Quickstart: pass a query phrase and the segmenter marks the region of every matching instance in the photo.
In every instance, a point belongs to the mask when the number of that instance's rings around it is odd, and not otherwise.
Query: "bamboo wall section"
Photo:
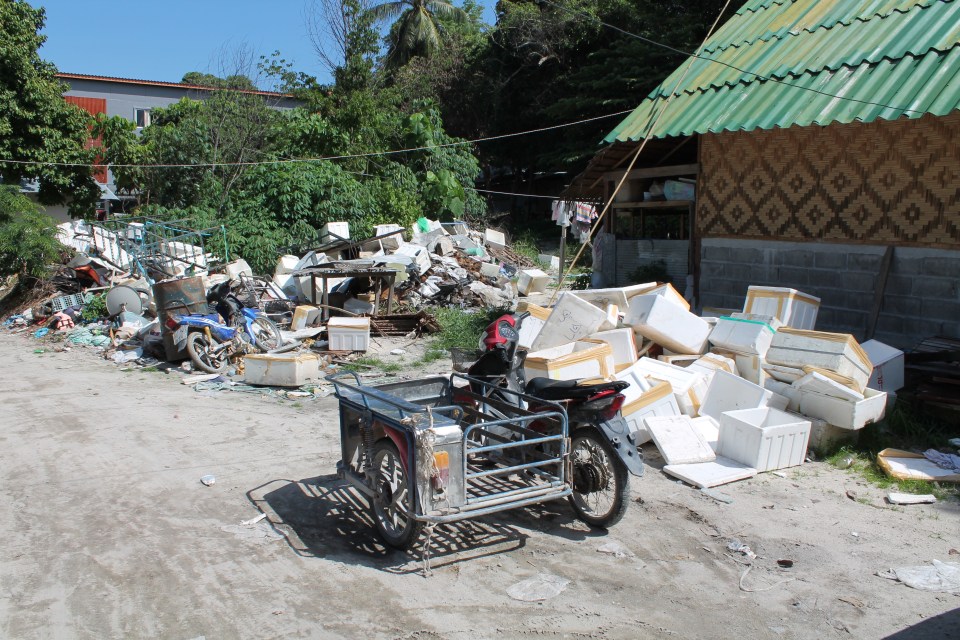
[[[734,237],[789,240],[820,240],[853,243],[918,245],[960,249],[960,113],[942,117],[926,116],[917,120],[877,121],[870,123],[707,134],[701,137],[697,214],[701,237]]]

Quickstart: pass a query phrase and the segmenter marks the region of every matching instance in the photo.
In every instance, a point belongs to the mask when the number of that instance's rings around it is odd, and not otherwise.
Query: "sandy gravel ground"
[[[733,502],[721,503],[662,475],[660,459],[650,455],[647,475],[633,481],[634,501],[624,521],[609,532],[592,531],[574,519],[566,503],[552,503],[436,531],[431,541],[432,573],[425,577],[420,555],[385,550],[373,535],[360,497],[336,479],[338,414],[334,397],[297,402],[230,392],[197,392],[180,384],[180,374],[122,369],[84,349],[36,355],[29,339],[3,334],[0,341],[0,632],[2,638],[428,638],[960,638],[960,597],[915,590],[874,575],[887,568],[960,560],[960,508],[955,502],[905,507],[885,505],[882,490],[859,482],[853,474],[816,463],[720,488]],[[570,581],[559,595],[537,604],[508,596],[510,586],[540,574],[551,574]],[[734,537],[759,554],[746,574],[748,558],[726,551]],[[213,487],[199,483],[206,473],[217,476]],[[621,557],[599,551],[602,546],[622,550]],[[792,569],[778,568],[777,560],[793,560]],[[263,512],[267,519],[245,525]]]

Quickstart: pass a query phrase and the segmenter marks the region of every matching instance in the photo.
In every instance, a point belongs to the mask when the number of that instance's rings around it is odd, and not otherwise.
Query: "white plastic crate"
[[[609,345],[601,342],[579,341],[578,342],[529,353],[524,362],[524,373],[528,381],[536,377],[544,377],[556,380],[566,380],[600,378],[607,378],[613,375],[613,355]]]
[[[548,274],[539,269],[525,269],[520,271],[518,275],[517,288],[520,294],[526,296],[535,293],[540,293],[544,292],[551,279]]]
[[[873,369],[870,359],[852,335],[846,334],[801,330],[784,327],[776,333],[765,358],[768,363],[800,368],[811,366],[827,370],[852,379],[856,385],[858,391],[865,389]]]
[[[244,357],[244,381],[248,384],[275,386],[298,387],[310,380],[318,379],[320,375],[320,359],[318,355],[311,353],[286,353],[284,354],[250,354]]]
[[[564,292],[559,298],[539,335],[531,348],[535,350],[540,350],[569,343],[586,337],[601,330],[614,329],[609,323],[605,312],[591,304],[580,299],[574,294],[570,292]]]
[[[365,351],[369,348],[370,332],[370,318],[338,317],[329,319],[327,326],[329,349],[333,351]]]
[[[662,296],[643,294],[631,299],[629,309],[626,315],[625,323],[633,327],[635,332],[678,354],[701,354],[705,352],[710,331],[710,325],[702,319]]]
[[[743,313],[774,316],[779,319],[785,326],[799,329],[814,330],[821,299],[790,288],[749,286],[743,310]]]
[[[753,468],[760,472],[800,465],[805,459],[812,423],[780,410],[766,407],[726,412],[721,415],[717,454]]]

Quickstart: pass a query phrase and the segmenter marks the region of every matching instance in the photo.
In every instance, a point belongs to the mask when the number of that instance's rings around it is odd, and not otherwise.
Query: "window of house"
[[[150,113],[150,109],[146,108],[135,108],[135,120],[137,127],[141,128],[149,126],[151,123]]]

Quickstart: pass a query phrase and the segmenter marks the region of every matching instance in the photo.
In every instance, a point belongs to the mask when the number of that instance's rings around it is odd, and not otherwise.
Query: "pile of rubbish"
[[[528,350],[525,362],[526,380],[541,376],[559,380],[602,378],[629,382],[621,412],[639,444],[653,441],[665,461],[665,472],[703,489],[805,462],[808,446],[824,448],[855,435],[857,431],[883,417],[890,397],[903,385],[903,353],[874,340],[861,345],[850,335],[815,330],[819,299],[793,289],[749,286],[743,310],[706,310],[700,317],[670,284],[650,283],[618,288],[564,292],[551,309],[521,302],[519,309],[530,313],[520,328],[520,347]]]

